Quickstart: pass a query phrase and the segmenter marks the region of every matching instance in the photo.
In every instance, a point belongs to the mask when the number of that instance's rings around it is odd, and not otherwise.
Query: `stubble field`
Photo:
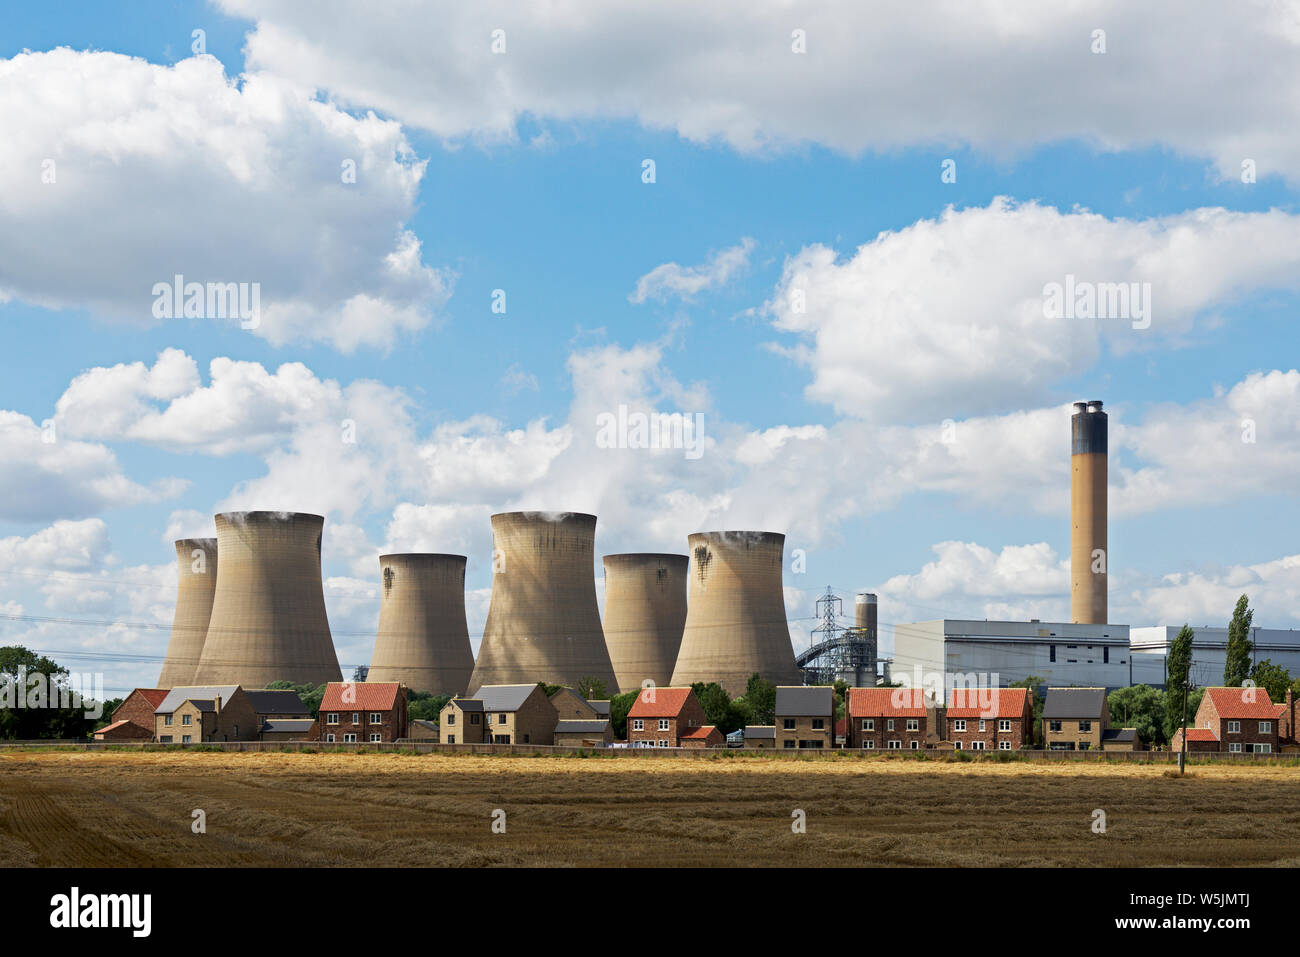
[[[1013,866],[1300,865],[1299,768],[1270,766],[1195,766],[1184,779],[1168,776],[1168,765],[1092,765],[832,759],[816,760],[514,757],[470,755],[40,752],[0,752],[0,866],[611,866]],[[206,834],[191,832],[194,809],[206,813]],[[1106,833],[1093,833],[1094,809],[1106,812]],[[796,809],[806,814],[806,834],[791,831]],[[505,811],[505,833],[493,833],[494,810]]]

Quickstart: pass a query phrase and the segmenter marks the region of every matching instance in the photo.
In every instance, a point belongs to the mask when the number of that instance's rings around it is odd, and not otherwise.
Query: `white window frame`
[[[971,743],[971,750],[978,751],[982,751],[986,750],[986,743],[982,740],[973,740]]]
[[[906,731],[911,732],[919,732],[919,719],[915,718],[906,719]]]
[[[382,724],[383,720],[382,713],[378,712],[370,712],[369,714],[368,723],[373,724]]]
[[[382,733],[376,732],[371,732],[369,738],[370,743],[382,743]]]
[[[961,740],[954,741],[954,750],[959,751],[963,750]]]
[[[644,720],[640,718],[634,718],[633,721],[633,731],[644,731]]]
[[[327,725],[339,725],[339,713],[335,712],[327,713]],[[453,720],[454,722],[454,715]]]
[[[984,732],[987,730],[986,725],[986,719],[981,718],[979,721],[979,725],[978,729],[980,732]]]
[[[966,719],[957,719],[953,718],[953,732],[966,732]]]
[[[1258,729],[1260,734],[1272,734],[1272,720],[1260,720],[1258,723]]]
[[[671,747],[671,742],[666,739],[657,740],[656,745],[658,747],[666,748]]]
[[[182,715],[182,725],[187,727],[192,725],[192,715],[187,713]]]
[[[352,725],[360,725],[360,713],[353,712],[352,715]]]
[[[344,733],[344,743],[357,743],[357,735],[354,733]]]
[[[1008,751],[1012,750],[1011,742],[1006,740],[999,741],[999,750]]]
[[[1254,743],[1254,753],[1272,753],[1272,748],[1271,743],[1264,742]]]
[[[327,743],[335,743],[336,739],[334,733],[330,733],[326,735],[326,739]]]
[[[1011,724],[1011,719],[999,719],[999,724],[998,728],[999,732],[1011,732],[1012,729]]]
[[[874,741],[870,739],[865,739],[862,743],[862,749],[867,750],[874,750],[875,748]]]
[[[670,730],[670,719],[666,718],[660,718],[658,722],[658,731],[665,732]]]
[[[910,750],[919,750],[920,745],[918,740],[912,740],[910,743]]]
[[[898,739],[890,739],[887,744],[889,750],[902,750],[902,742]]]
[[[184,744],[192,743],[192,736],[187,734],[182,736],[182,740],[181,743]]]
[[[895,720],[891,718],[887,720],[886,731],[895,731]]]
[[[1230,753],[1242,753],[1242,744],[1239,742],[1229,742],[1229,746],[1228,749]]]
[[[1227,733],[1232,734],[1240,733],[1241,729],[1241,724],[1240,720],[1229,720],[1227,723]]]
[[[874,731],[874,719],[868,718],[864,718],[862,721],[862,731]]]

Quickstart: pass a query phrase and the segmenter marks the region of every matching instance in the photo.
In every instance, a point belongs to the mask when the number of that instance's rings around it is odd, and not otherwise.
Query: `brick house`
[[[484,685],[471,697],[451,698],[440,713],[441,742],[448,744],[476,744],[480,743],[549,745],[553,743],[558,717],[556,709],[540,685]]]
[[[285,742],[315,740],[313,736],[316,725],[315,719],[308,718],[274,718],[262,720],[259,730],[259,740],[265,742]]]
[[[1213,729],[1189,727],[1187,731],[1187,753],[1219,752],[1220,748],[1220,743]],[[1181,752],[1183,748],[1183,733],[1180,727],[1172,737],[1170,747],[1171,752]]]
[[[147,689],[137,688],[132,690],[113,712],[109,724],[93,733],[94,739],[98,741],[118,741],[151,740],[155,733],[155,710],[167,697],[168,689]]]
[[[635,746],[680,747],[682,736],[707,725],[707,717],[697,697],[690,688],[667,688],[657,687],[640,692],[628,713],[627,730],[628,742]]]
[[[1211,731],[1218,744],[1213,750],[1229,753],[1277,753],[1279,746],[1279,725],[1287,720],[1284,706],[1274,705],[1265,689],[1256,687],[1207,687],[1194,719],[1195,729]],[[1189,729],[1188,741],[1189,747],[1194,739]]]
[[[554,744],[558,746],[585,748],[606,746],[614,741],[614,734],[610,721],[603,719],[580,720],[576,719],[559,719],[554,730]]]
[[[834,746],[835,706],[834,688],[829,686],[777,686],[775,696],[775,708],[776,748],[781,749],[829,749]]]
[[[329,682],[326,687],[318,712],[317,721],[309,739],[329,743],[387,743],[406,737],[408,726],[406,687],[396,682]]]
[[[942,717],[935,701],[927,697],[922,688],[850,688],[847,694],[845,748],[860,750],[919,750],[936,745],[942,735]]]
[[[709,748],[722,747],[725,743],[725,738],[714,725],[706,725],[689,729],[680,736],[680,748]]]
[[[257,739],[261,723],[247,695],[239,685],[223,686],[185,686],[171,689],[157,707],[154,714],[154,739],[160,743],[196,743],[222,741],[251,741]]]
[[[557,720],[600,720],[609,718],[609,711],[607,706],[602,714],[594,705],[573,689],[562,687],[549,697],[557,712]]]
[[[1044,744],[1048,750],[1100,750],[1109,724],[1109,713],[1105,688],[1049,688],[1042,715]]]
[[[1029,690],[1021,688],[953,688],[950,693],[945,715],[946,739],[951,742],[955,750],[1019,750],[1032,740],[1033,705]]]

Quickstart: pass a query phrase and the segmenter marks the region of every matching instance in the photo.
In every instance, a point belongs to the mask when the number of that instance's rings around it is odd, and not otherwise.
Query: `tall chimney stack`
[[[1072,423],[1071,495],[1072,525],[1071,556],[1071,618],[1074,623],[1107,624],[1107,570],[1109,562],[1107,531],[1107,492],[1108,418],[1101,401],[1075,402]]]

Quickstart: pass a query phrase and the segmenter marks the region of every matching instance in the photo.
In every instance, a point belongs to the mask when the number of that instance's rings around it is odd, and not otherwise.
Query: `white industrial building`
[[[1134,670],[1133,683],[1163,686],[1165,682],[1165,661],[1170,647],[1182,626],[1132,627],[1130,634]],[[1189,677],[1196,686],[1203,687],[1223,685],[1228,629],[1224,627],[1193,627],[1192,662]],[[1249,635],[1253,644],[1252,661],[1267,659],[1295,675],[1300,674],[1300,630],[1252,628]]]
[[[933,675],[942,674],[945,689],[956,675],[977,676],[979,682],[1002,687],[1032,675],[1042,679],[1042,686],[1068,686],[1118,688],[1132,684],[1128,625],[944,619],[895,625],[891,677],[910,686],[917,684],[918,669],[924,684],[933,688],[937,683]]]

